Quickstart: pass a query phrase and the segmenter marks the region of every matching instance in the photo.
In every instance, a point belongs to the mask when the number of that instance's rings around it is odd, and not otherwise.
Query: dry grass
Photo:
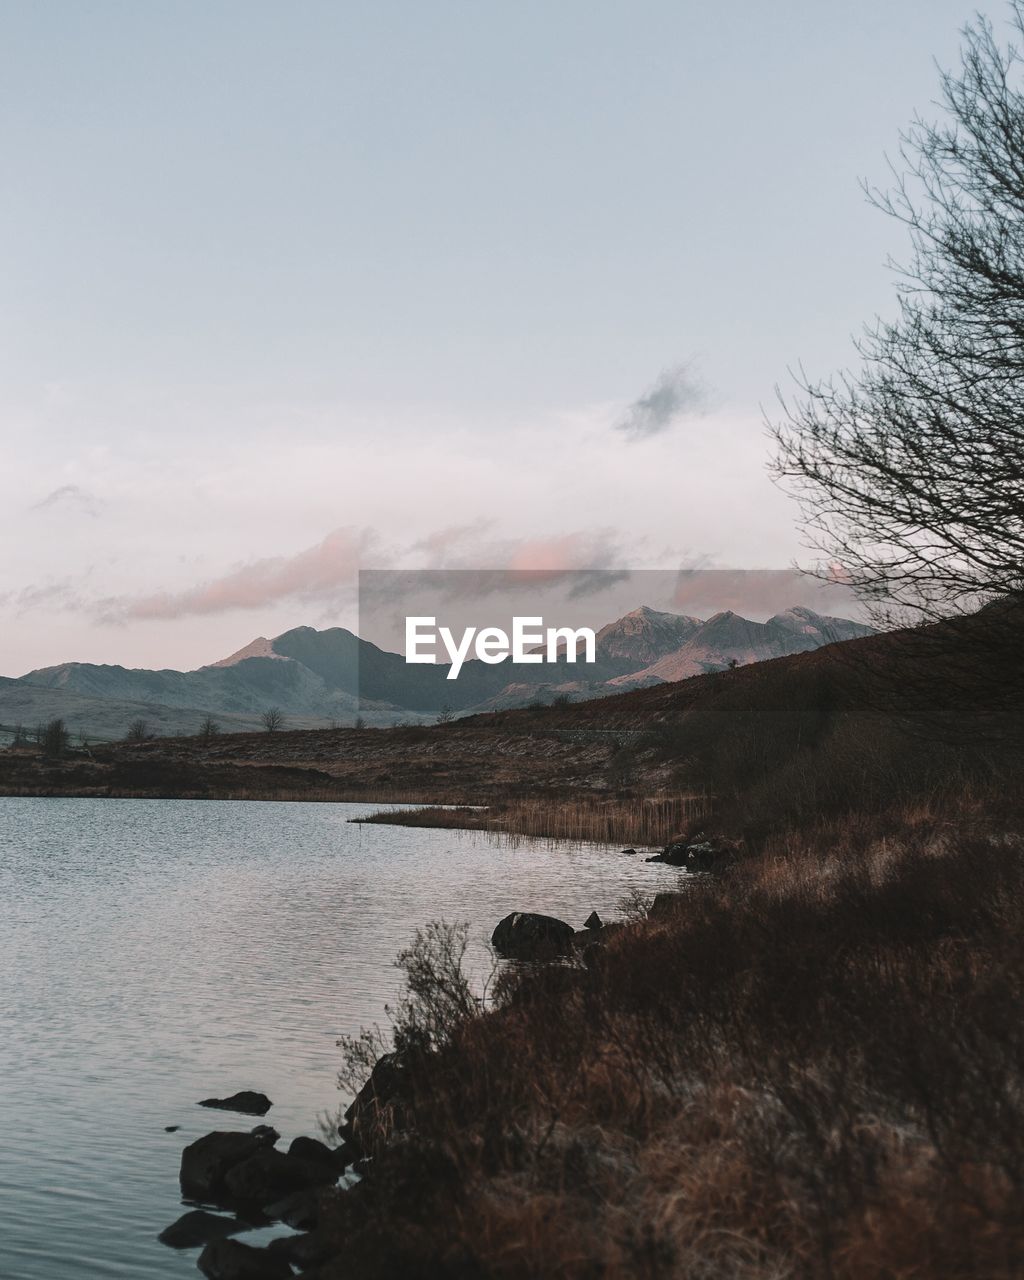
[[[518,797],[477,808],[445,808],[435,806],[404,811],[388,809],[355,821],[361,822],[496,831],[515,836],[647,846],[663,845],[675,833],[690,830],[708,816],[711,805],[707,797],[699,795],[664,796],[572,797]]]
[[[795,837],[774,836],[725,880],[701,884],[680,898],[677,909],[634,924],[567,966],[506,970],[490,1012],[461,1014],[433,1024],[429,1050],[410,1049],[404,1090],[359,1130],[373,1161],[358,1194],[341,1198],[333,1228],[346,1245],[328,1275],[452,1277],[719,1277],[857,1280],[874,1276],[992,1280],[1020,1276],[1024,1230],[1024,840],[995,834],[970,816],[954,822],[945,808],[920,805],[904,812],[829,824]],[[419,994],[455,989],[449,964],[420,955],[416,971]]]

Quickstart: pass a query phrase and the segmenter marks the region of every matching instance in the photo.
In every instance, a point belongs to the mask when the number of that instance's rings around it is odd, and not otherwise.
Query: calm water
[[[509,910],[536,908],[580,925],[594,907],[607,916],[631,887],[655,891],[679,881],[680,872],[592,847],[509,846],[484,835],[347,823],[373,805],[18,799],[0,798],[0,1277],[6,1280],[195,1276],[195,1251],[169,1251],[154,1236],[181,1212],[177,1175],[181,1146],[213,1128],[249,1129],[255,1120],[199,1109],[196,1100],[249,1087],[265,1091],[276,1104],[267,1117],[285,1138],[316,1131],[316,1117],[342,1101],[335,1087],[338,1036],[379,1021],[399,982],[392,961],[417,926],[432,918],[465,919],[479,942]]]

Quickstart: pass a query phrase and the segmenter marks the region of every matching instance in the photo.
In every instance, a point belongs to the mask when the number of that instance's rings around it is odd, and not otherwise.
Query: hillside
[[[233,654],[192,671],[131,669],[120,666],[70,662],[37,670],[0,684],[0,725],[35,724],[61,715],[75,732],[94,737],[120,737],[135,719],[145,718],[154,732],[172,734],[194,733],[207,715],[214,715],[226,730],[258,729],[263,711],[276,706],[294,728],[353,724],[358,716],[369,726],[432,722],[443,710],[462,716],[550,701],[562,693],[577,701],[603,697],[617,692],[807,650],[869,632],[862,624],[820,616],[805,609],[792,609],[761,624],[728,612],[703,621],[642,607],[599,629],[595,664],[570,664],[564,656],[555,664],[466,662],[457,680],[448,680],[448,665],[413,665],[342,628],[297,627],[271,639],[260,636]]]

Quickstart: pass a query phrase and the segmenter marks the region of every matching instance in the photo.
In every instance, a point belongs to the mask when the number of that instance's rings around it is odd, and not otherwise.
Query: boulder
[[[269,1148],[263,1148],[228,1170],[224,1180],[226,1191],[233,1199],[252,1202],[262,1205],[277,1201],[293,1192],[337,1181],[338,1172],[335,1166],[330,1168],[320,1163],[303,1160]]]
[[[673,840],[658,854],[646,859],[647,862],[658,862],[677,867],[681,867],[692,873],[720,873],[734,862],[738,844],[734,841],[700,835],[692,840]]]
[[[293,1140],[288,1149],[288,1155],[312,1162],[319,1162],[333,1169],[337,1169],[338,1165],[336,1152],[319,1140],[305,1136],[298,1136]]]
[[[385,1110],[390,1110],[391,1128],[396,1127],[395,1122],[399,1114],[400,1103],[407,1086],[406,1063],[399,1053],[386,1053],[375,1063],[370,1076],[344,1114],[344,1122],[339,1128],[339,1134],[344,1140],[338,1158],[339,1163],[344,1157],[348,1164],[366,1154],[361,1131],[373,1124]]]
[[[592,930],[598,930],[603,928],[603,922],[597,911],[593,911],[584,923],[585,929]]]
[[[205,1247],[198,1260],[199,1270],[211,1280],[291,1280],[292,1274],[291,1266],[285,1258],[267,1249],[250,1246],[231,1239],[225,1239],[212,1242]]]
[[[273,1104],[267,1096],[261,1093],[249,1090],[244,1090],[224,1098],[211,1098],[201,1101],[199,1105],[205,1107],[233,1111],[245,1114],[263,1116],[270,1109]]]
[[[177,1249],[195,1248],[214,1240],[236,1235],[250,1229],[249,1225],[234,1218],[196,1209],[186,1213],[159,1234],[158,1240],[167,1246]]]
[[[273,1146],[276,1142],[280,1140],[281,1134],[272,1126],[264,1124],[255,1126],[250,1132],[253,1136],[257,1137],[266,1145]]]
[[[571,925],[556,918],[536,913],[514,912],[501,920],[494,930],[491,941],[496,950],[505,957],[519,959],[544,959],[563,954],[571,949],[575,932]]]
[[[219,1200],[226,1193],[226,1177],[230,1170],[264,1150],[267,1144],[260,1138],[246,1133],[214,1131],[198,1139],[183,1150],[180,1171],[180,1182],[183,1195],[194,1200]]]
[[[621,851],[623,856],[638,856],[637,850],[633,848],[628,848]]]
[[[307,1231],[314,1229],[319,1223],[321,1212],[321,1202],[317,1191],[302,1190],[291,1194],[265,1207],[263,1211],[269,1219],[282,1222],[296,1230]]]
[[[303,1272],[330,1260],[336,1252],[327,1237],[322,1233],[316,1231],[279,1238],[271,1241],[268,1247],[271,1253],[284,1258],[293,1266]]]

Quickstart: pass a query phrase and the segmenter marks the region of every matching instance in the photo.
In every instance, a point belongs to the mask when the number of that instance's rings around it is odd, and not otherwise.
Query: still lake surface
[[[196,1251],[173,1251],[156,1242],[156,1234],[183,1212],[177,1180],[181,1147],[212,1128],[249,1130],[259,1120],[196,1107],[197,1100],[249,1087],[268,1093],[275,1105],[266,1117],[288,1141],[299,1133],[317,1134],[317,1117],[337,1109],[338,1036],[384,1020],[384,1006],[401,987],[393,959],[419,926],[432,919],[469,922],[478,972],[491,968],[484,941],[499,918],[517,909],[549,912],[579,926],[593,908],[608,919],[629,889],[655,892],[678,883],[681,872],[602,847],[507,841],[478,833],[349,824],[380,805],[0,798],[0,1276],[7,1280],[195,1276]]]

